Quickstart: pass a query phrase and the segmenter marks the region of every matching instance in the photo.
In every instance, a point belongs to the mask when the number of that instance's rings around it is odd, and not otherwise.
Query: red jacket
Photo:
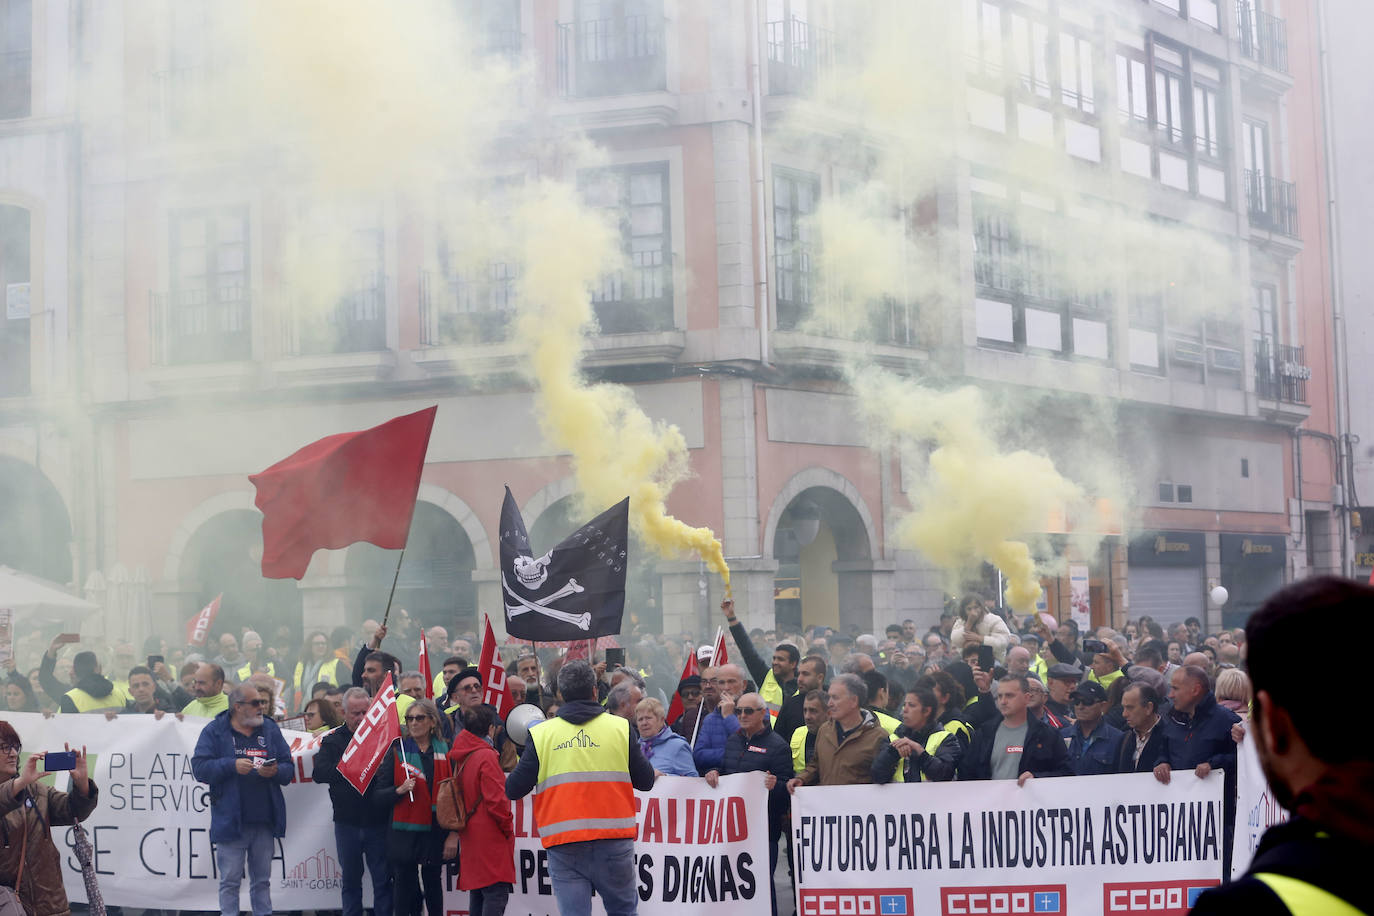
[[[505,795],[505,776],[501,768],[497,752],[487,742],[464,730],[455,738],[449,758],[453,773],[467,761],[460,777],[462,803],[469,814],[466,828],[460,835],[460,859],[458,883],[459,890],[471,890],[499,883],[514,883],[516,879],[514,860],[514,828],[510,802]]]

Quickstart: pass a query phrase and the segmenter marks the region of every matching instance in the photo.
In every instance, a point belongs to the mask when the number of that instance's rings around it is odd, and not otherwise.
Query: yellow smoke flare
[[[923,474],[909,495],[914,509],[896,525],[897,542],[904,548],[917,550],[936,565],[955,574],[972,569],[986,559],[1007,577],[1007,601],[1022,614],[1033,611],[1041,592],[1039,577],[1026,536],[1045,529],[1048,519],[1066,505],[1080,505],[1085,497],[1079,486],[1064,478],[1047,457],[1022,450],[1004,452],[996,441],[992,416],[982,392],[971,387],[939,392],[874,368],[855,371],[852,382],[867,421],[878,431],[906,447],[932,445]]]
[[[666,512],[666,499],[673,486],[689,474],[687,445],[678,427],[652,421],[635,401],[629,389],[619,385],[587,383],[579,369],[584,333],[594,319],[589,291],[605,271],[616,266],[617,236],[604,220],[581,204],[570,187],[546,182],[530,189],[518,207],[516,223],[521,228],[521,299],[525,306],[518,320],[518,336],[528,348],[533,375],[540,386],[535,401],[546,440],[570,453],[578,488],[591,506],[604,507],[630,495],[630,524],[643,541],[667,557],[685,550],[696,551],[729,588],[729,573],[720,542],[708,527],[692,527]]]

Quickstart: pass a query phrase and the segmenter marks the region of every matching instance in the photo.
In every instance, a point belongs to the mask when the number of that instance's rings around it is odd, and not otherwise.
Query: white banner
[[[1033,779],[1020,789],[1013,780],[799,789],[793,797],[792,823],[800,916],[872,915],[883,916],[997,914],[1146,914],[1184,916],[1200,892],[1221,882],[1223,836],[1222,773],[1216,772],[1204,780],[1178,773],[1167,787],[1148,774]]]
[[[208,788],[194,779],[190,763],[203,720],[123,714],[111,722],[99,715],[59,715],[47,720],[39,714],[13,713],[8,716],[27,752],[85,746],[90,754],[91,776],[100,791],[100,804],[86,823],[104,901],[109,905],[217,911],[218,880],[211,841]],[[636,849],[641,913],[725,915],[756,913],[769,900],[766,797],[761,773],[724,777],[714,791],[700,779],[661,777],[652,791],[637,794],[641,835]],[[271,896],[275,911],[338,909],[341,877],[333,835],[332,808],[326,788],[310,781],[318,738],[299,732],[283,732],[292,749],[296,780],[283,789],[287,810],[287,832],[273,860]],[[509,911],[536,916],[557,916],[545,852],[534,829],[531,797],[512,804],[516,827],[515,858],[517,877]],[[56,828],[53,837],[63,855],[65,887],[72,902],[86,902],[85,888],[68,828]],[[466,913],[467,894],[455,890],[446,869],[446,911]],[[363,878],[365,905],[371,906],[370,879]],[[241,908],[248,910],[247,880],[241,891]],[[60,774],[58,788],[67,789],[68,775]],[[593,912],[604,912],[595,898]]]
[[[1248,868],[1260,839],[1268,827],[1289,820],[1290,814],[1275,799],[1262,770],[1255,746],[1255,738],[1247,722],[1247,733],[1244,740],[1238,745],[1237,788],[1238,801],[1235,814],[1235,840],[1232,858],[1231,879],[1239,878]]]

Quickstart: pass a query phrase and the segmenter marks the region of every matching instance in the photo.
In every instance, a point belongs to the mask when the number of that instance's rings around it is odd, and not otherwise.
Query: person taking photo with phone
[[[78,752],[66,751],[72,758],[61,763],[72,763],[70,792],[61,792],[39,781],[47,755],[41,752],[32,754],[20,767],[21,743],[18,734],[8,722],[0,720],[0,844],[0,884],[13,888],[26,912],[46,916],[69,916],[70,908],[63,884],[61,854],[52,840],[52,829],[86,820],[95,809],[98,801],[97,787],[88,777],[85,748]]]
[[[229,695],[229,708],[215,716],[201,731],[192,761],[194,778],[210,786],[211,810],[210,840],[215,844],[215,856],[219,877],[219,903],[222,916],[232,916],[240,912],[240,889],[247,859],[250,906],[254,916],[271,915],[270,870],[276,839],[285,835],[286,813],[281,787],[290,783],[294,772],[290,749],[270,715],[269,704],[250,682],[235,687]]]

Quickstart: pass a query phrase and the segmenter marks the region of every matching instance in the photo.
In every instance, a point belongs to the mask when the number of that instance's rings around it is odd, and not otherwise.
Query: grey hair
[[[245,681],[233,689],[229,696],[231,704],[236,704],[248,700],[255,700],[261,698],[257,686],[250,682]]]
[[[878,646],[878,642],[875,635],[870,634],[862,634],[854,639],[854,645],[856,649],[861,649],[866,654],[873,655],[877,654]]]
[[[616,674],[622,674],[630,679],[643,691],[646,686],[643,678],[636,670],[623,666],[618,666],[612,673],[612,677]]]
[[[857,698],[860,706],[866,705],[869,699],[867,686],[857,674],[846,672],[836,676],[831,683],[843,686],[849,693]]]
[[[565,702],[580,700],[594,700],[596,696],[596,672],[585,660],[578,659],[567,663],[560,667],[557,679],[558,692]]]
[[[401,674],[397,682],[398,686],[401,679],[402,680],[410,678],[419,678],[423,684],[424,677],[422,673],[418,671],[408,671]]]
[[[642,698],[643,690],[638,685],[631,681],[627,680],[618,684],[609,691],[606,703],[606,709],[614,714],[631,698],[633,691],[639,689]]]
[[[861,653],[858,652],[850,654],[843,667],[843,673],[858,675],[861,674],[861,667],[862,661],[866,660],[872,662],[871,656],[866,653]]]
[[[343,692],[342,701],[346,705],[352,698],[359,697],[368,700],[370,705],[372,699],[365,688],[361,687],[351,687]]]

